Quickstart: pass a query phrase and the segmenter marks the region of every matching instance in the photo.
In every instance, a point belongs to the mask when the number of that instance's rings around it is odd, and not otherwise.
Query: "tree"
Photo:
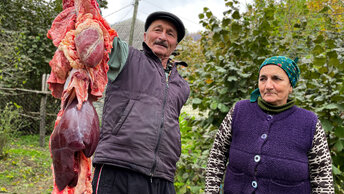
[[[53,19],[57,14],[56,10],[54,10],[53,4],[42,0],[14,0],[6,2],[1,0],[0,6],[1,27],[6,33],[8,36],[1,39],[1,45],[10,45],[10,52],[0,52],[5,54],[3,63],[1,65],[1,69],[3,69],[1,82],[6,86],[26,86],[31,88],[38,89],[41,87],[40,81],[42,73],[49,73],[49,67],[48,63],[52,57],[55,50],[50,40],[46,39],[46,34]]]
[[[230,108],[239,100],[248,98],[250,94],[257,86],[258,67],[266,58],[277,55],[283,55],[292,58],[300,58],[298,63],[302,73],[300,82],[293,92],[299,106],[315,112],[321,120],[327,135],[333,161],[333,169],[335,180],[336,191],[342,191],[344,182],[344,155],[343,151],[344,143],[343,138],[344,102],[343,76],[344,62],[343,51],[343,18],[335,17],[337,13],[332,10],[341,10],[344,5],[337,5],[337,9],[332,9],[330,4],[322,5],[322,9],[312,9],[312,1],[300,0],[296,1],[284,0],[279,1],[265,0],[256,0],[246,13],[240,13],[238,7],[238,0],[225,0],[225,4],[228,10],[224,12],[224,17],[219,21],[208,8],[204,8],[204,12],[199,15],[201,24],[207,29],[202,33],[201,45],[202,54],[205,58],[205,62],[198,65],[193,74],[189,76],[190,87],[193,91],[191,95],[193,108],[197,108],[202,112],[209,111],[206,119],[199,121],[194,121],[194,126],[211,129],[209,134],[215,135],[211,130],[215,130],[220,124]]]
[[[21,80],[23,76],[22,74],[17,75],[14,73],[23,68],[19,62],[18,63],[20,55],[19,57],[17,50],[18,39],[14,38],[19,36],[18,32],[12,30],[8,30],[2,27],[2,21],[4,17],[0,17],[0,32],[1,30],[0,37],[0,64],[1,68],[0,73],[0,83],[3,83],[4,77],[8,83],[12,83],[17,81],[17,79]]]

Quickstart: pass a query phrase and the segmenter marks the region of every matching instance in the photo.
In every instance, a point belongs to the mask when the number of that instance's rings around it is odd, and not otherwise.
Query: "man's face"
[[[174,25],[168,21],[159,19],[152,22],[148,29],[144,34],[144,41],[151,49],[160,59],[167,58],[170,56],[175,49],[178,43],[177,40],[177,31]]]

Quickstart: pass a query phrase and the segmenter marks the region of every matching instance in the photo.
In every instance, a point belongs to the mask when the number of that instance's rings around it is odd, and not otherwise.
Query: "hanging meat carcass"
[[[63,10],[55,19],[47,35],[52,40],[57,49],[53,58],[50,62],[51,72],[48,83],[54,97],[61,99],[61,107],[56,119],[54,129],[51,135],[49,144],[53,163],[53,169],[54,184],[53,193],[92,193],[91,182],[91,157],[94,152],[99,140],[99,121],[98,116],[92,104],[92,102],[101,97],[107,83],[107,77],[109,54],[112,47],[112,41],[117,34],[101,16],[96,0],[63,0]]]

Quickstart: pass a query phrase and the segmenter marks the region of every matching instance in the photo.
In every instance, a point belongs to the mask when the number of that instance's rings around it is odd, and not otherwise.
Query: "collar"
[[[295,105],[295,99],[289,100],[288,100],[286,104],[279,106],[275,106],[270,104],[265,101],[259,96],[258,99],[258,106],[264,111],[269,113],[273,113],[276,114],[284,111],[288,109],[289,109]]]

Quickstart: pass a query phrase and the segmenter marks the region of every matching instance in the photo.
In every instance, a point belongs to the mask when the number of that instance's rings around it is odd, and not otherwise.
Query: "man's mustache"
[[[164,47],[167,48],[168,46],[166,42],[167,41],[160,41],[158,40],[153,43]]]

